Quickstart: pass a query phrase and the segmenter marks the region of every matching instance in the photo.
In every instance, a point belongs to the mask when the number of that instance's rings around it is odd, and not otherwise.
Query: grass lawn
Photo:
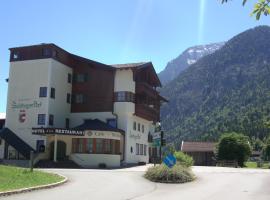
[[[246,162],[245,165],[246,168],[258,168],[257,165],[257,163],[255,162]],[[261,168],[264,169],[269,169],[270,168],[270,164],[268,163],[264,163]]]
[[[2,165],[0,165],[0,192],[29,187],[44,185],[57,182],[63,180],[63,177],[61,177],[57,175],[39,171],[37,170],[32,171],[34,172],[30,172],[29,169],[14,167]]]

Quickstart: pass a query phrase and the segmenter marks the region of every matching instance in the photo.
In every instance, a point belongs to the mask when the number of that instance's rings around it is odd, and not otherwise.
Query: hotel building
[[[35,161],[46,159],[57,161],[68,159],[84,167],[97,167],[103,165],[110,167],[118,167],[123,164],[149,163],[149,157],[155,149],[151,147],[150,134],[154,133],[160,121],[160,105],[167,100],[158,94],[157,88],[162,86],[151,62],[111,65],[107,65],[72,54],[53,44],[41,44],[39,45],[10,48],[10,64],[8,84],[8,94],[5,126],[0,133],[1,140],[0,147],[2,153],[0,159],[29,159],[31,150],[35,152]]]

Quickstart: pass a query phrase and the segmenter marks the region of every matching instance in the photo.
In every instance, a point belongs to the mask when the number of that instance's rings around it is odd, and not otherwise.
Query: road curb
[[[45,185],[36,186],[27,188],[24,188],[13,190],[2,192],[0,192],[0,197],[8,196],[16,194],[24,193],[38,190],[53,188],[61,185],[67,182],[68,180],[69,179],[65,176],[55,173],[52,173],[50,174],[55,174],[59,176],[64,178],[64,179],[58,182]]]

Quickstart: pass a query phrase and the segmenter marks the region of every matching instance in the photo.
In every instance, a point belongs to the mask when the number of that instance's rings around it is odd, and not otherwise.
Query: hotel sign
[[[67,129],[57,128],[32,128],[32,134],[39,135],[65,135],[80,136],[84,136],[84,131],[78,130]]]
[[[25,109],[38,108],[42,106],[42,102],[34,101],[31,103],[18,103],[14,101],[12,101],[11,106],[12,109]]]

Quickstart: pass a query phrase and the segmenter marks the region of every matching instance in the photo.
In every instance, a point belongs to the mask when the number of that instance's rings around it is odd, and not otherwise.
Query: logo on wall
[[[26,119],[26,115],[25,110],[20,110],[19,117],[19,121],[20,123],[24,123]]]
[[[93,136],[93,133],[91,131],[87,131],[86,133],[88,137],[89,135],[89,137]]]

